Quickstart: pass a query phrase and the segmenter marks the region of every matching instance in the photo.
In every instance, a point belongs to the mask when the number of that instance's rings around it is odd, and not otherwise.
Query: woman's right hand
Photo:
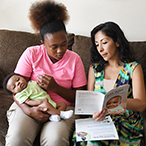
[[[25,114],[31,117],[41,123],[47,122],[49,118],[50,115],[47,113],[46,114],[47,108],[45,108],[37,106],[33,106],[31,107],[25,103],[21,104],[16,100],[15,96],[14,95],[13,98],[17,105],[22,109]]]
[[[94,114],[93,115],[93,119],[95,119],[97,121],[103,121],[105,119],[107,111],[105,108],[104,110],[97,112]]]
[[[31,117],[41,123],[43,123],[47,121],[48,121],[50,115],[47,113],[46,112],[47,108],[40,107],[36,106],[37,107],[30,107],[29,113],[27,115]]]

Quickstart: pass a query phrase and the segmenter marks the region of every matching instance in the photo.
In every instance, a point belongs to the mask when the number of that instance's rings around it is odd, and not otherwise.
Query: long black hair
[[[99,63],[99,68],[98,68],[99,70],[103,69],[103,68],[108,62],[104,60],[102,56],[101,56],[97,50],[95,42],[95,34],[100,31],[101,31],[106,35],[111,38],[114,42],[118,42],[119,45],[118,50],[119,56],[119,60],[118,62],[122,61],[123,62],[129,62],[133,60],[131,56],[130,47],[129,43],[120,27],[115,23],[113,22],[105,22],[107,23],[103,23],[95,27],[91,32],[92,47],[91,50],[91,62],[94,63]]]

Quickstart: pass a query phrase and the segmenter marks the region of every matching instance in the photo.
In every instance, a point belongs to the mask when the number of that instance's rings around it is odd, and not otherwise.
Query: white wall
[[[113,21],[119,24],[124,32],[128,40],[133,41],[146,41],[146,0],[57,0],[55,1],[61,2],[66,5],[67,8],[69,12],[70,18],[70,19],[67,25],[67,31],[70,32],[80,35],[90,36],[90,31],[91,31],[93,27],[102,22],[109,21]],[[13,30],[24,31],[33,32],[28,17],[28,11],[30,6],[32,2],[37,1],[35,0],[0,0],[0,29],[8,29]]]

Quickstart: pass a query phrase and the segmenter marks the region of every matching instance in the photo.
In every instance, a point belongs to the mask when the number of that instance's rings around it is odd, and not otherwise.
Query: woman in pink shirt
[[[74,109],[75,95],[76,90],[85,89],[85,85],[87,84],[86,77],[83,64],[80,57],[75,53],[71,51],[67,50],[67,34],[66,29],[64,23],[68,20],[68,16],[67,11],[64,5],[50,1],[42,1],[32,4],[30,9],[29,16],[33,27],[36,32],[40,32],[41,40],[42,45],[38,46],[33,46],[26,49],[20,58],[14,72],[22,75],[27,80],[33,80],[38,82],[38,85],[47,91],[53,101],[57,102],[65,102],[68,106],[67,110]],[[9,126],[8,131],[6,137],[6,145],[13,146],[32,146],[38,133],[40,133],[40,144],[44,146],[69,146],[69,140],[74,129],[74,124],[75,116],[67,120],[62,120],[59,122],[49,122],[49,115],[45,113],[45,108],[31,107],[26,104],[20,104],[16,101],[14,96],[15,103],[13,103],[8,112],[8,116]]]

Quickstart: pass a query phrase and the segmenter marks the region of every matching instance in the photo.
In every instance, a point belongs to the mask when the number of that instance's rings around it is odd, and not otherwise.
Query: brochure
[[[76,139],[77,143],[79,141],[86,141],[90,140],[94,141],[101,140],[108,140],[119,139],[115,126],[110,116],[108,116],[104,119],[106,120],[100,121],[102,122],[96,121],[92,118],[81,119],[77,119],[75,120],[76,132]]]
[[[107,109],[108,113],[111,114],[120,114],[125,112],[126,111],[127,97],[129,87],[128,83],[127,85],[120,86],[111,90],[107,93],[105,95],[99,92],[95,91],[81,90],[77,90],[76,93],[75,110],[75,114],[82,115],[92,115],[96,112],[100,111],[104,109]]]

